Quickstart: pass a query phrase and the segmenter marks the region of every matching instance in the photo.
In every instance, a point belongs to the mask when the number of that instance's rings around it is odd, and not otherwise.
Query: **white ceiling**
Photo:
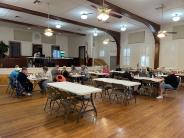
[[[134,20],[123,17],[123,19],[119,19],[112,17],[108,20],[111,23],[107,24],[100,22],[96,19],[97,13],[95,9],[94,9],[89,5],[93,4],[84,0],[40,0],[43,2],[40,4],[33,4],[33,0],[0,0],[1,2],[37,11],[48,13],[48,7],[46,2],[50,2],[50,14],[69,19],[100,27],[110,29],[116,31],[120,31],[120,27],[123,23],[127,25],[128,30],[132,30],[136,29],[145,28],[145,25]],[[182,19],[184,18],[184,0],[108,0],[108,1],[143,17],[153,21],[157,23],[161,24],[161,11],[154,9],[162,4],[166,6],[164,10],[164,23],[168,23],[171,22],[172,14],[179,11],[183,14]],[[7,19],[20,21],[38,25],[47,26],[47,19],[36,16],[19,12],[12,11],[10,10],[0,9],[0,18],[4,18]],[[94,28],[90,29],[85,27],[81,27],[77,25],[69,24],[70,23],[60,22],[63,26],[62,29],[77,32],[90,33],[94,31]],[[85,11],[93,14],[89,16],[88,20],[81,20],[80,15],[81,11]],[[53,27],[59,22],[55,20],[50,20],[51,27]],[[21,16],[20,20],[13,17],[17,15]]]
[[[107,1],[119,6],[129,11],[152,21],[161,24],[165,24],[172,22],[172,14],[174,13],[178,13],[178,12],[182,13],[182,20],[184,20],[184,0],[107,0]],[[161,10],[158,10],[154,9],[157,8],[161,6],[163,4],[164,6],[164,22],[162,23],[161,20]]]

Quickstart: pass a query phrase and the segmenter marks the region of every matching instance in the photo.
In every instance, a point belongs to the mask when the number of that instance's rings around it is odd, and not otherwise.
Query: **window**
[[[58,57],[59,59],[60,55],[60,46],[52,45],[51,48],[51,56],[54,57]]]
[[[144,67],[148,67],[149,65],[149,56],[141,56],[141,66]]]
[[[140,61],[141,67],[149,67],[149,63],[150,65],[149,60],[150,60],[149,53],[149,48],[144,48],[146,49],[142,49],[142,56],[140,57]]]
[[[100,57],[104,57],[105,55],[105,51],[104,50],[100,50],[100,54],[99,52],[100,56]]]
[[[130,48],[127,48],[123,49],[123,64],[126,65],[130,65]]]
[[[10,46],[9,49],[10,52],[9,53],[10,57],[20,57],[21,55],[21,43],[20,42],[16,42],[12,41],[10,42],[9,43]]]

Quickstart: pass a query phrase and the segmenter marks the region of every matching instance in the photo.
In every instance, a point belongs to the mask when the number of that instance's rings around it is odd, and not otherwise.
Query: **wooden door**
[[[86,47],[84,46],[79,46],[79,61],[80,65],[85,65],[86,63],[86,59],[85,61],[86,57]]]

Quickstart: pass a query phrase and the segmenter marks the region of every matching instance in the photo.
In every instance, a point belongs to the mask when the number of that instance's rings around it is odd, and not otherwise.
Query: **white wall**
[[[32,42],[24,41],[18,41],[21,42],[21,55],[24,56],[32,56],[32,44],[42,44],[43,48],[43,54],[45,54],[45,56],[51,56],[51,45],[59,45],[61,49],[65,51],[65,55],[67,58],[68,54],[68,37],[63,35],[56,35],[56,44],[51,44],[41,43],[41,38],[40,36],[37,40],[34,36],[36,34],[40,35],[40,32],[33,31],[33,35],[32,40],[33,38]],[[2,41],[6,43],[7,45],[9,42],[10,41],[14,41],[14,29],[13,27],[9,27],[3,26],[1,24],[0,29],[0,41]],[[15,41],[17,41],[16,39]]]
[[[130,65],[127,66],[130,67],[136,68],[138,63],[140,64],[140,60],[141,56],[145,55],[146,53],[149,57],[150,68],[154,66],[154,49],[155,45],[154,38],[152,34],[149,29],[145,28],[146,29],[143,29],[131,31],[122,32],[121,35],[121,56],[120,63],[121,67],[126,67],[123,62],[123,49],[126,48],[130,48]],[[130,33],[139,32],[141,31],[145,31],[145,41],[144,43],[128,44],[128,34]]]
[[[85,36],[72,36],[68,38],[68,51],[69,51],[68,53],[69,57],[79,57],[79,46],[86,46],[88,52],[88,56],[91,57],[92,57],[92,53],[93,41],[93,37],[92,35],[89,35]]]
[[[162,66],[170,68],[180,68],[184,69],[184,39],[180,39],[174,40],[172,39],[172,35],[170,34],[166,37],[162,39],[161,39],[160,56],[160,62],[159,66],[162,67]],[[174,23],[166,25],[163,28],[162,26],[162,30],[173,31],[173,26],[180,25],[184,25],[184,22],[179,22],[181,23]]]
[[[93,49],[94,53],[93,51],[94,56],[92,57],[102,59],[109,65],[110,65],[110,57],[113,56],[117,56],[117,46],[115,42],[110,42],[109,44],[105,45],[103,43],[104,39],[110,38],[109,39],[113,41],[115,40],[109,35],[105,37],[104,35],[100,35],[102,36],[94,37],[94,47]],[[104,52],[104,56],[103,54]]]

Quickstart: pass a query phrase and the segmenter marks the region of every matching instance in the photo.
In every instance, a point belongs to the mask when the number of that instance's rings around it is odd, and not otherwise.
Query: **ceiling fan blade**
[[[169,34],[177,34],[177,32],[166,32]]]
[[[92,7],[96,9],[97,9],[99,8],[94,5],[89,5]]]
[[[87,15],[90,15],[94,13],[92,13],[87,13]]]
[[[110,13],[109,15],[117,18],[122,18],[122,16],[114,13]]]

